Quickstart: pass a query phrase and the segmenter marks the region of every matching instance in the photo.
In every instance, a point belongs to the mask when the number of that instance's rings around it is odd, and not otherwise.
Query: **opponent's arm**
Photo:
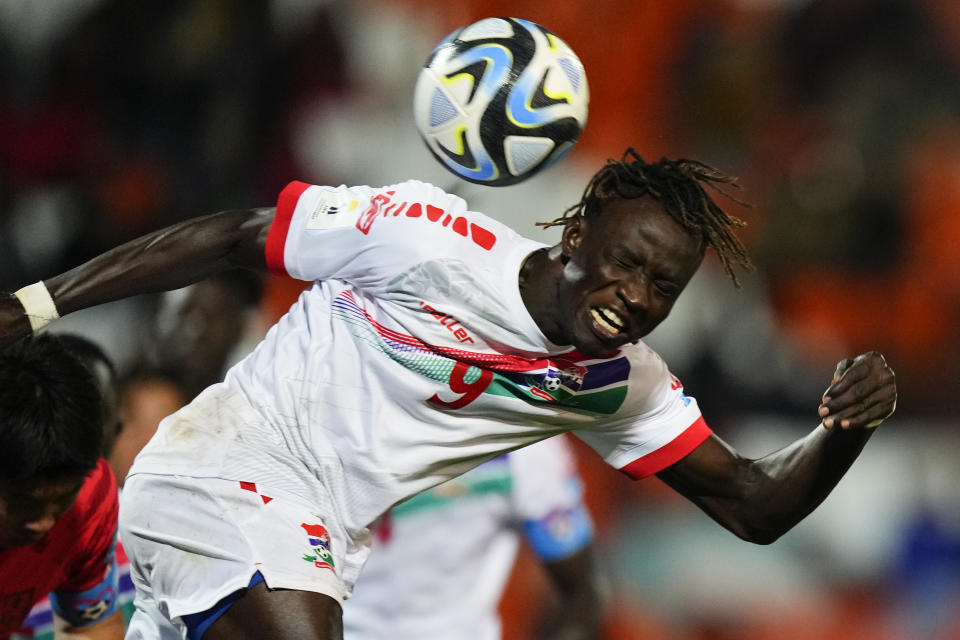
[[[555,591],[559,596],[559,601],[549,617],[540,636],[552,640],[592,640],[601,636],[601,629],[603,614],[602,601],[592,545],[588,545],[576,553],[565,558],[543,563]]]
[[[135,295],[169,290],[187,286],[217,272],[236,267],[266,269],[265,249],[266,239],[274,213],[273,207],[261,209],[227,211],[186,221],[146,235],[115,248],[73,269],[43,281],[60,315]],[[30,333],[31,327],[20,301],[11,295],[0,296],[0,346]]]
[[[683,459],[656,474],[667,484],[692,501],[716,521],[743,539],[760,544],[771,543],[801,520],[822,502],[849,468],[875,430],[874,426],[894,412],[896,404],[895,375],[879,353],[872,352],[839,363],[831,385],[825,393],[819,412],[824,422],[806,436],[779,451],[755,460],[746,459],[714,434]]]

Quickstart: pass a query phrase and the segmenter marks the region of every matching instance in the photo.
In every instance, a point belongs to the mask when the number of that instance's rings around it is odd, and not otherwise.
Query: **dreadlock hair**
[[[590,219],[600,215],[606,203],[617,198],[637,198],[648,195],[659,201],[669,215],[690,234],[715,250],[724,270],[739,289],[740,283],[734,270],[734,264],[751,271],[753,266],[742,244],[733,232],[733,228],[747,226],[744,221],[725,212],[703,188],[707,186],[740,205],[749,206],[726,191],[722,185],[740,189],[737,180],[704,163],[687,159],[671,160],[665,157],[654,163],[648,163],[631,147],[626,150],[619,161],[611,159],[591,178],[584,191],[581,200],[564,211],[563,215],[549,222],[539,222],[535,224],[545,228],[568,225],[577,215]]]

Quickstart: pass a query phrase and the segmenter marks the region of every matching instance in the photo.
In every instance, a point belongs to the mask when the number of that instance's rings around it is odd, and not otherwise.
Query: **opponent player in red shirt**
[[[100,456],[105,408],[101,390],[91,370],[56,337],[46,335],[27,338],[0,350],[0,639],[18,632],[32,604],[49,594],[57,619],[55,627],[57,640],[81,637],[91,640],[118,640],[123,637],[123,619],[116,609],[117,578],[116,557],[117,488],[109,467]]]

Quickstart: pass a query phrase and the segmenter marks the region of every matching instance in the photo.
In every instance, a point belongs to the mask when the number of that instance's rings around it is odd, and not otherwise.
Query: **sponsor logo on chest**
[[[474,341],[458,321],[451,316],[443,313],[436,310],[424,301],[420,301],[420,305],[423,309],[431,314],[435,318],[461,343],[474,343]]]

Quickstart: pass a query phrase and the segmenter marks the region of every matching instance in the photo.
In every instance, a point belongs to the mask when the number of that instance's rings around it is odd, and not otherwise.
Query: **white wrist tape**
[[[30,322],[32,330],[35,332],[60,317],[54,302],[43,281],[29,285],[15,292],[14,295],[21,303]]]

